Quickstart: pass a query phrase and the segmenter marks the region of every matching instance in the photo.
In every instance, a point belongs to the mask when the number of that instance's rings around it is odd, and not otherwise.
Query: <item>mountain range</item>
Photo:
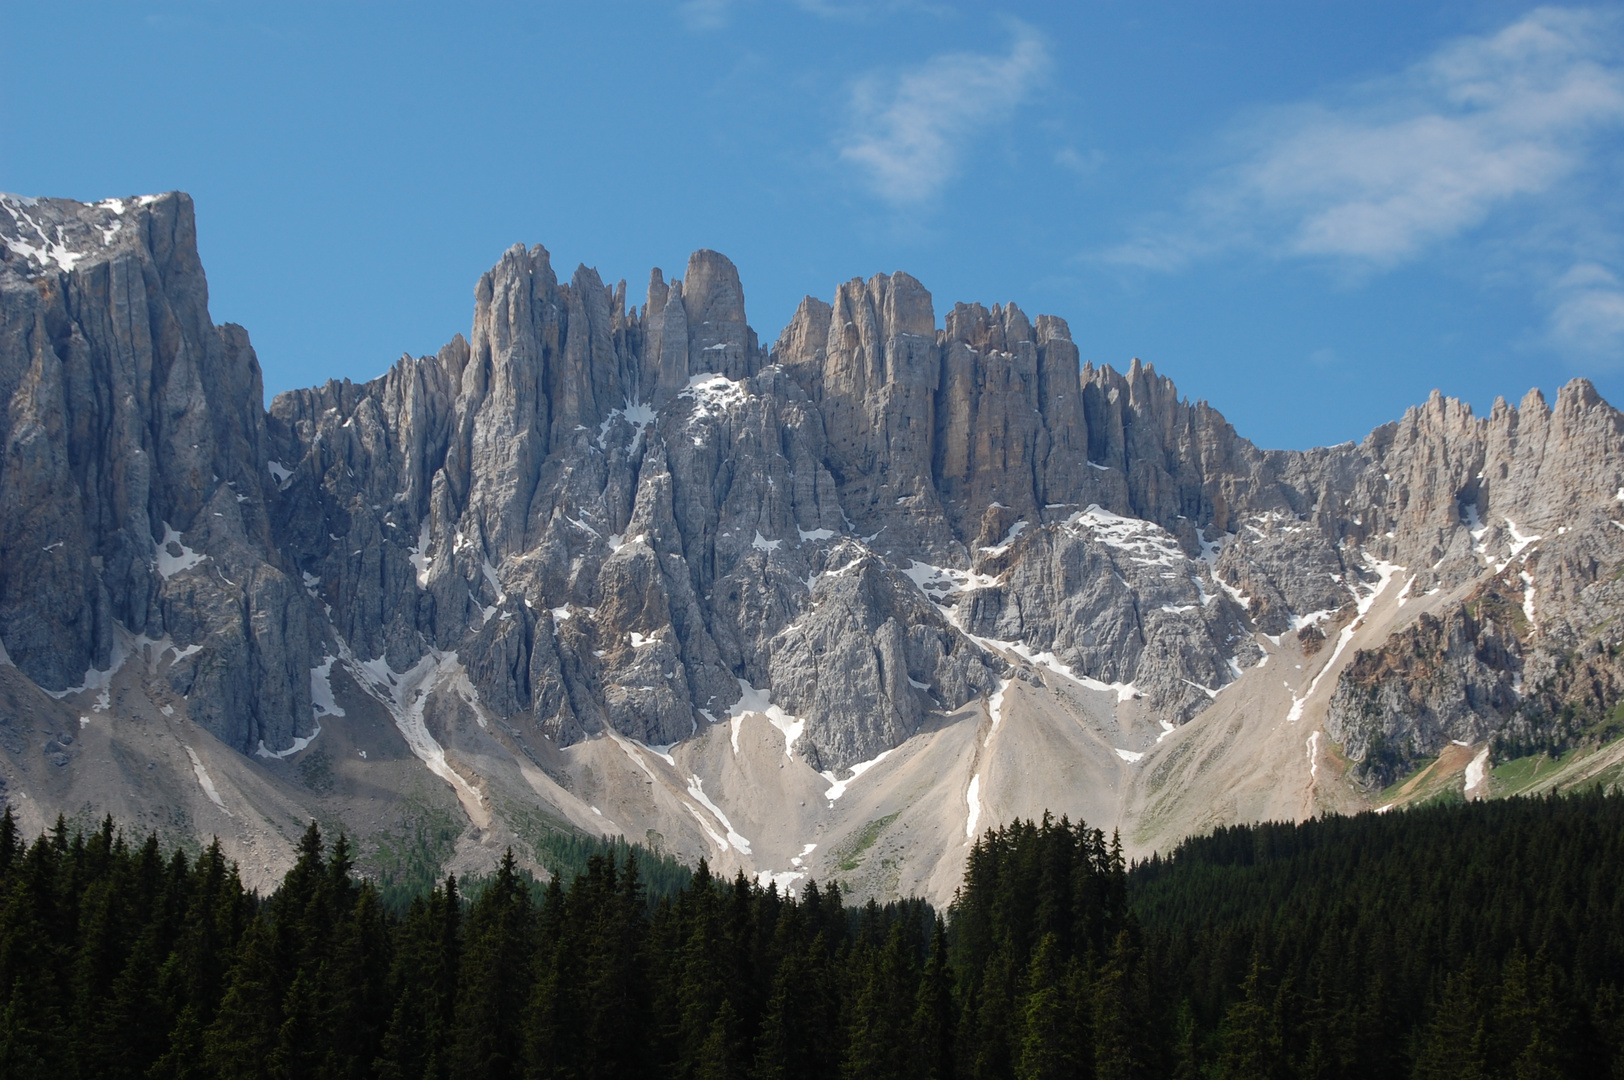
[[[939,314],[926,287],[904,272],[842,282],[826,301],[808,296],[771,346],[750,328],[737,269],[716,251],[696,251],[678,280],[653,270],[642,303],[583,265],[561,282],[544,248],[514,246],[476,283],[471,331],[362,385],[345,380],[265,398],[261,370],[244,328],[212,323],[190,198],[177,193],[88,203],[0,195],[0,793],[25,829],[105,815],[191,844],[216,835],[252,885],[279,881],[309,820],[354,837],[362,867],[375,875],[488,871],[507,849],[540,874],[548,836],[620,835],[666,854],[779,884],[836,878],[855,896],[951,898],[973,839],[990,825],[1049,812],[1117,831],[1132,857],[1225,824],[1617,781],[1623,767],[1624,419],[1584,380],[1479,415],[1438,393],[1359,442],[1304,451],[1261,450],[1150,367],[1085,365],[1064,319],[962,302]]]

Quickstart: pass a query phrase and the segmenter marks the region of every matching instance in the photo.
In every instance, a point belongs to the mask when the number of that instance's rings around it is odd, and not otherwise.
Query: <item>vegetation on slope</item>
[[[651,900],[635,849],[588,853],[575,881],[534,890],[509,859],[472,899],[450,878],[394,912],[354,873],[346,840],[327,845],[314,825],[301,842],[298,863],[268,899],[247,893],[215,845],[196,857],[125,842],[110,821],[88,836],[60,827],[26,847],[0,818],[0,1074],[9,1077],[288,1078],[899,1077],[1571,1077],[1615,1075],[1624,1058],[1624,798],[1590,795],[1445,806],[1316,822],[1226,829],[1131,869],[1103,833],[1063,821],[1018,822],[980,839],[946,921],[920,901],[848,910],[835,886],[788,898],[739,878],[719,881],[704,867]]]

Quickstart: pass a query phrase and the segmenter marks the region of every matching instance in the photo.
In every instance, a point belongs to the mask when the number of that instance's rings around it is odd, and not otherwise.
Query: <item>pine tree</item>
[[[1422,1037],[1414,1071],[1415,1080],[1479,1080],[1487,1075],[1485,1052],[1486,1036],[1484,1011],[1475,966],[1469,964],[1465,970],[1446,979],[1443,992]]]
[[[71,998],[63,974],[72,953],[65,938],[71,935],[71,922],[64,927],[59,892],[66,845],[62,818],[58,818],[60,844],[41,839],[31,846],[16,866],[4,907],[0,909],[0,1023],[0,1058],[23,1076],[38,1068],[53,1072],[66,1060],[69,1044],[67,1021]]]
[[[21,856],[22,850],[19,832],[9,804],[0,815],[0,889],[3,889],[12,866]]]
[[[913,1010],[918,991],[918,977],[913,956],[907,947],[901,922],[891,924],[882,947],[863,946],[856,956],[854,983],[851,991],[846,1056],[841,1072],[854,1080],[903,1080],[910,1075],[916,1060],[912,1045]]]
[[[1274,1023],[1273,998],[1264,984],[1265,970],[1260,956],[1254,955],[1250,970],[1242,986],[1243,997],[1228,1009],[1219,1033],[1218,1075],[1229,1080],[1273,1080],[1288,1076],[1283,1033],[1277,1030]]]
[[[237,958],[231,968],[225,992],[203,1039],[204,1056],[219,1080],[269,1080],[270,1066],[281,1038],[283,994],[274,929],[263,919],[254,919],[244,935]]]
[[[532,968],[529,962],[533,908],[527,887],[519,878],[511,847],[505,853],[495,877],[470,908],[456,1002],[451,1075],[503,1080],[517,1080],[524,1070],[525,1044],[522,1020],[530,996]]]
[[[1057,934],[1049,933],[1043,936],[1034,952],[1026,973],[1022,1025],[1016,1069],[1018,1080],[1053,1080],[1090,1075],[1079,1039],[1082,1025],[1074,994],[1075,984],[1062,960],[1060,942]]]
[[[744,1080],[749,1074],[749,1060],[748,1045],[738,1016],[730,999],[724,998],[713,1019],[700,1049],[694,1073],[696,1080]],[[628,1075],[606,1069],[601,1076]]]
[[[397,941],[386,985],[391,1010],[375,1071],[380,1080],[446,1080],[449,1063],[448,1051],[453,1025],[460,950],[461,903],[454,875],[442,887],[433,889],[427,901],[415,899],[397,933]]]
[[[1116,935],[1104,965],[1094,977],[1091,996],[1094,1071],[1101,1080],[1126,1080],[1145,1075],[1149,1067],[1146,1026],[1152,1021],[1146,974],[1129,932],[1124,929]]]
[[[949,949],[947,929],[939,915],[935,920],[929,956],[920,978],[913,1023],[913,1041],[919,1055],[917,1073],[920,1080],[951,1080],[954,1073],[954,1049],[956,1033],[956,1017],[954,1007],[954,982],[948,956]]]

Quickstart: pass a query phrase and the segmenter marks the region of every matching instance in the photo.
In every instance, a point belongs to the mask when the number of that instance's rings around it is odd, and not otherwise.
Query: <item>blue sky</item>
[[[428,353],[469,324],[475,280],[512,242],[544,243],[563,277],[583,261],[640,299],[650,265],[678,275],[691,249],[715,247],[740,265],[751,323],[770,342],[806,292],[828,298],[836,281],[902,268],[932,289],[939,317],[955,300],[1006,301],[1067,318],[1085,360],[1122,367],[1136,355],[1224,412],[1242,434],[1267,447],[1302,447],[1359,438],[1438,387],[1478,408],[1585,374],[1616,404],[1624,394],[1624,8],[1477,2],[1167,3],[1151,0],[1000,5],[768,0],[439,6],[400,4],[0,3],[0,190],[88,199],[183,188],[195,197],[214,318],[248,327],[272,392],[337,376],[371,378],[404,352]]]

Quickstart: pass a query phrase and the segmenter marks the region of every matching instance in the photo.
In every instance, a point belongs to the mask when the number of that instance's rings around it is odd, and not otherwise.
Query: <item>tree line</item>
[[[1131,867],[1114,837],[1063,819],[1013,823],[982,835],[969,855],[963,884],[944,917],[920,900],[848,906],[837,883],[809,884],[795,897],[706,867],[652,896],[631,847],[590,855],[574,881],[535,886],[509,856],[470,896],[453,876],[395,910],[356,871],[349,841],[306,831],[292,869],[268,898],[246,890],[217,843],[197,855],[126,840],[110,819],[91,835],[58,827],[25,844],[8,813],[0,818],[0,1076],[57,1080],[588,1078],[973,1078],[1576,1077],[1624,1075],[1624,880],[1624,798],[1588,794],[1223,829]]]

